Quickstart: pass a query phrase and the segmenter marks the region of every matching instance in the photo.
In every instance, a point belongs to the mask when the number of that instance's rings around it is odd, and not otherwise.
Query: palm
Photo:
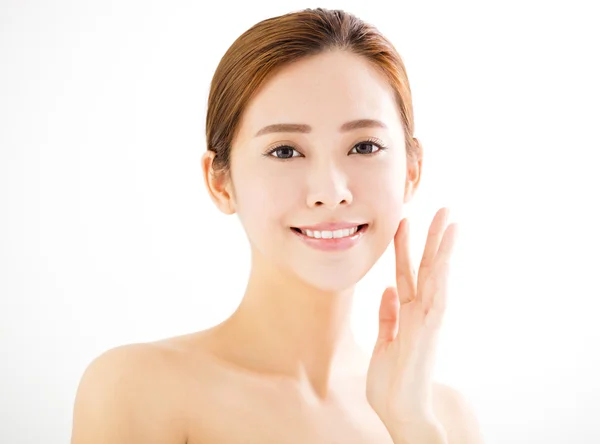
[[[385,290],[381,300],[379,336],[373,352],[367,378],[367,397],[370,404],[385,424],[397,424],[429,419],[433,414],[431,395],[433,371],[437,338],[446,304],[446,287],[450,256],[456,235],[456,224],[451,224],[446,228],[447,209],[443,208],[436,214],[430,228],[422,261],[417,275],[411,266],[408,245],[408,228],[406,223],[401,223],[394,239],[396,254],[396,287],[390,287]]]

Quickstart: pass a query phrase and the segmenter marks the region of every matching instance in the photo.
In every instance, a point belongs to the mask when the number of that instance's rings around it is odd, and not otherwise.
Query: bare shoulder
[[[179,409],[181,405],[177,387],[171,383],[176,366],[176,350],[163,342],[131,344],[117,347],[105,352],[93,360],[85,370],[78,387],[74,406],[71,444],[114,443],[185,444],[185,417]]]
[[[472,406],[465,396],[458,390],[448,385],[439,383],[435,383],[433,397],[435,414],[446,430],[449,444],[483,444],[484,442],[482,433],[479,424]]]

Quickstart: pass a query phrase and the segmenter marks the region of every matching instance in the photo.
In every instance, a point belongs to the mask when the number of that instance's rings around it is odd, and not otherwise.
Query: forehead
[[[244,138],[252,138],[259,129],[267,125],[279,123],[296,123],[310,125],[315,132],[337,132],[339,127],[345,122],[357,119],[373,119],[380,120],[392,131],[401,130],[402,125],[392,89],[385,77],[360,56],[343,51],[337,50],[302,59],[281,69],[263,85],[249,104],[245,112],[241,123],[240,134]]]

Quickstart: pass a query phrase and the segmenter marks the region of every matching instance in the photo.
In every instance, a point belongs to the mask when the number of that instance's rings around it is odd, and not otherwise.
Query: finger
[[[451,258],[454,251],[454,246],[459,233],[458,223],[454,222],[454,223],[449,224],[445,231],[444,235],[439,247],[437,257],[435,260],[437,262],[449,262]]]
[[[418,276],[418,281],[417,285],[418,289],[422,288],[424,282],[427,280],[437,254],[440,243],[444,234],[444,230],[449,212],[448,208],[441,208],[434,217],[429,229],[422,259],[420,264]],[[418,293],[415,297],[419,298],[422,296]]]
[[[379,328],[378,337],[376,343],[376,348],[377,348],[394,340],[397,334],[399,326],[399,313],[400,303],[398,298],[398,294],[395,287],[389,287],[384,290],[381,300],[379,312]]]
[[[416,274],[410,258],[410,236],[409,223],[408,218],[404,218],[400,223],[394,239],[395,253],[396,281],[396,286],[399,297],[400,304],[408,303],[416,297]]]
[[[426,317],[426,323],[432,325],[440,325],[447,306],[448,280],[449,275],[451,258],[458,233],[458,225],[452,222],[445,231],[430,277],[427,282],[426,286],[428,287],[424,292],[423,300]]]

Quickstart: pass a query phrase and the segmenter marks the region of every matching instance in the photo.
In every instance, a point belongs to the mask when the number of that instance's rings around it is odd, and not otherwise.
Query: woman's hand
[[[432,377],[436,354],[436,344],[446,305],[447,283],[450,259],[457,234],[457,224],[453,223],[446,227],[449,210],[443,207],[436,214],[430,227],[423,255],[417,276],[411,263],[409,252],[409,228],[407,219],[402,219],[394,238],[396,265],[396,287],[386,287],[382,297],[379,315],[379,334],[372,356],[367,377],[367,400],[393,436],[401,435],[403,430],[408,430],[412,433],[421,428],[427,433],[441,427],[434,415],[432,397],[433,382]]]

